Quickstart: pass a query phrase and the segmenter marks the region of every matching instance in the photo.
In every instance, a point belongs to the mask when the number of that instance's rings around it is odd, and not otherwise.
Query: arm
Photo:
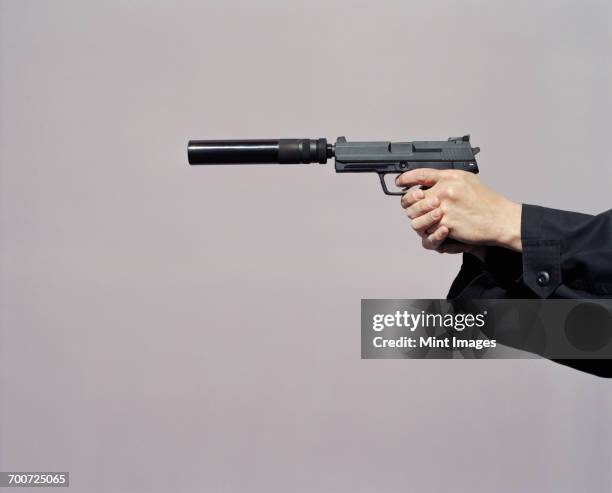
[[[402,204],[412,221],[412,226],[423,239],[423,247],[449,253],[467,252],[474,253],[474,248],[484,262],[486,270],[495,271],[506,255],[504,251],[522,252],[522,270],[510,274],[522,276],[523,282],[539,297],[548,297],[563,284],[570,289],[563,291],[572,297],[574,291],[606,297],[612,296],[612,210],[595,216],[514,203],[485,186],[476,176],[454,171],[419,170],[400,175],[398,185],[423,185],[431,188],[425,190],[411,189],[402,199]],[[442,242],[449,237],[458,240],[464,244],[445,246]]]

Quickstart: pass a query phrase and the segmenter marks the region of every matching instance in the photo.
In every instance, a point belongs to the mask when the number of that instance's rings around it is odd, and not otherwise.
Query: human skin
[[[517,251],[522,251],[521,234],[521,214],[522,206],[507,199],[482,183],[478,176],[465,171],[453,170],[420,169],[406,172],[396,178],[397,186],[411,187],[401,200],[401,204],[411,221],[411,226],[422,239],[423,248],[444,253],[458,253],[469,252],[483,259],[486,246],[498,246]],[[459,242],[443,243],[449,237]],[[418,186],[429,187],[423,191]]]

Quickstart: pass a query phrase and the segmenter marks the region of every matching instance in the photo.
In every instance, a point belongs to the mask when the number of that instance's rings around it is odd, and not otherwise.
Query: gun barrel
[[[328,158],[333,156],[333,146],[327,144],[326,138],[318,139],[289,139],[267,140],[191,140],[188,144],[188,160],[191,165],[212,164],[306,164],[314,162],[325,164]]]

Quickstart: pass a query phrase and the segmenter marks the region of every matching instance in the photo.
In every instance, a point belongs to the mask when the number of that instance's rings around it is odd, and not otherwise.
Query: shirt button
[[[536,280],[538,285],[541,286],[545,286],[549,284],[550,280],[550,274],[546,271],[541,271],[537,273],[537,275]]]

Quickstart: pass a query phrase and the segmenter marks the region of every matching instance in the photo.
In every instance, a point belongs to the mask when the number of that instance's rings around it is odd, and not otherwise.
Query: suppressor
[[[188,160],[191,165],[222,164],[306,164],[315,162],[322,164],[326,163],[328,158],[334,157],[334,150],[332,145],[328,145],[325,138],[313,139],[243,140],[191,140],[188,144]]]

